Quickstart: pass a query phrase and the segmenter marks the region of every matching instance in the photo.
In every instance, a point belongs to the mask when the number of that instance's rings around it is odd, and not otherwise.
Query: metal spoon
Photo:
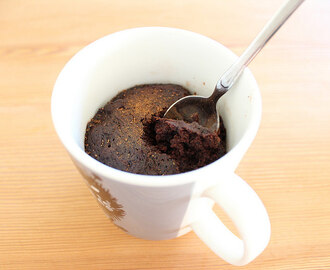
[[[264,27],[262,30],[234,64],[226,71],[218,81],[212,94],[210,97],[194,96],[189,96],[182,98],[171,105],[164,115],[165,118],[181,120],[188,122],[197,122],[201,125],[215,131],[219,130],[219,114],[216,107],[217,102],[232,86],[236,81],[244,69],[254,58],[265,45],[296,9],[297,9],[304,0],[287,0],[272,18]]]

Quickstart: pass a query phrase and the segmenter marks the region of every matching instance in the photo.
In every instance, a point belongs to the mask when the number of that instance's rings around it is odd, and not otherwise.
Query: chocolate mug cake
[[[133,87],[122,91],[97,112],[87,125],[85,136],[85,152],[97,160],[113,168],[132,173],[150,175],[165,175],[181,173],[202,167],[218,159],[226,153],[226,132],[222,122],[219,132],[212,132],[195,122],[189,123],[177,120],[162,118],[163,114],[172,103],[185,96],[190,95],[189,91],[181,86],[173,84],[148,84]]]

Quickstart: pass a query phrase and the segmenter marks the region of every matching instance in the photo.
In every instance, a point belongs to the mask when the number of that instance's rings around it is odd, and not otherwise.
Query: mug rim
[[[68,64],[72,62],[77,58],[81,56],[84,50],[105,39],[111,36],[121,35],[134,31],[147,31],[152,30],[182,32],[196,37],[205,39],[218,45],[224,48],[237,58],[239,57],[230,50],[219,42],[201,34],[186,30],[177,28],[152,26],[150,27],[140,27],[127,29],[115,32],[102,37],[85,46],[81,49],[65,64],[57,78],[53,90],[51,100],[51,111],[53,123],[56,132],[62,143],[70,155],[72,159],[86,167],[90,170],[97,173],[98,176],[120,182],[133,185],[155,187],[164,187],[181,185],[196,181],[202,171],[212,169],[224,163],[238,152],[246,144],[250,145],[257,133],[261,120],[261,97],[258,85],[251,71],[245,67],[245,71],[252,80],[254,80],[256,88],[256,93],[254,97],[255,107],[255,111],[251,118],[251,122],[238,143],[228,152],[224,156],[209,164],[194,170],[182,173],[170,175],[149,175],[137,174],[116,169],[100,162],[90,156],[76,143],[72,144],[70,139],[66,138],[65,134],[61,132],[58,121],[57,112],[59,106],[56,102],[56,94],[61,91],[61,81],[62,75],[66,72]]]

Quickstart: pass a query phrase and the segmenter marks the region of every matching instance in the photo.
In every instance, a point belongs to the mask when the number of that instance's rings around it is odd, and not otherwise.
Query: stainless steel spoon
[[[181,120],[188,122],[197,122],[201,125],[206,127],[216,132],[219,128],[219,114],[216,107],[217,102],[232,86],[236,81],[244,69],[254,58],[265,45],[296,9],[297,9],[304,0],[289,0],[282,5],[282,6],[267,24],[266,24],[262,30],[234,64],[224,73],[218,81],[212,94],[210,97],[194,96],[189,96],[182,98],[171,105],[164,115],[165,118]]]

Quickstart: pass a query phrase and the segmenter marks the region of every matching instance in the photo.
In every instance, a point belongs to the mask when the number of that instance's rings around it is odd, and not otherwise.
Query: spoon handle
[[[216,88],[217,89],[225,88],[227,90],[231,87],[247,65],[250,63],[259,52],[271,38],[290,16],[302,3],[305,0],[287,0],[281,7],[272,18],[264,27],[260,33],[257,36],[234,64],[225,72],[217,83]]]

